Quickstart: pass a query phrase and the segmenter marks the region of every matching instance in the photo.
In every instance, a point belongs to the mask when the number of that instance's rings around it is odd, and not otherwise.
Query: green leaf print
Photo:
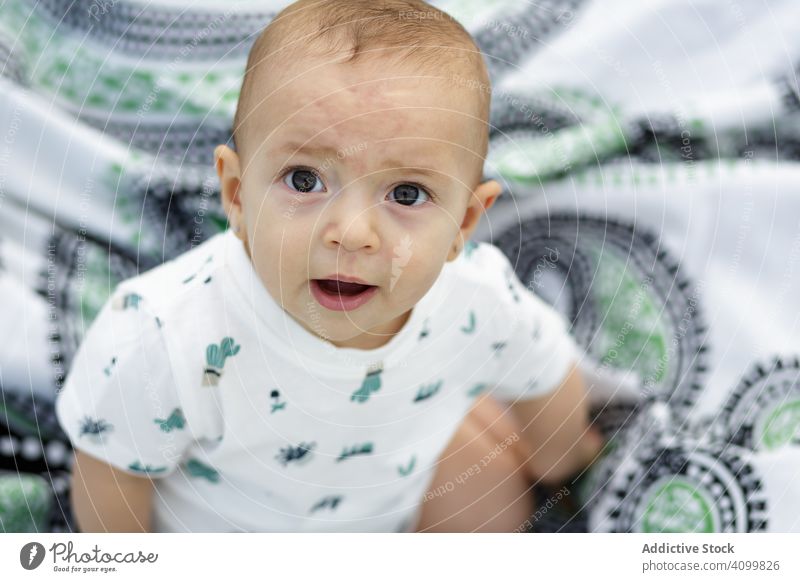
[[[442,385],[444,381],[440,380],[433,384],[424,385],[419,388],[418,392],[413,401],[414,402],[418,402],[427,399],[431,397],[438,392]]]
[[[360,388],[351,395],[351,401],[354,401],[362,403],[367,401],[372,393],[377,392],[381,386],[381,380],[380,375],[382,371],[382,367],[368,372]]]
[[[103,369],[105,375],[107,376],[111,376],[112,369],[114,368],[117,362],[117,358],[116,357],[112,357],[109,365]]]
[[[156,474],[161,473],[167,470],[167,466],[155,467],[148,465],[142,465],[140,461],[137,460],[129,465],[128,468],[133,471],[145,474]]]
[[[175,408],[167,419],[161,419],[157,418],[153,420],[155,423],[160,425],[160,429],[165,432],[170,432],[174,429],[183,429],[185,425],[185,418],[181,409],[182,408]]]
[[[310,509],[310,514],[318,510],[328,507],[332,510],[336,508],[343,498],[340,494],[335,496],[328,496],[322,499],[318,502]]]
[[[336,460],[338,462],[356,455],[365,454],[371,454],[373,451],[373,442],[368,442],[358,445],[353,445],[350,447],[344,447],[340,455]]]
[[[487,383],[477,383],[470,389],[465,393],[469,397],[476,397],[491,385]]]
[[[398,473],[402,476],[406,476],[410,474],[413,470],[415,466],[416,462],[416,455],[413,455],[409,462],[405,467],[401,465],[397,467]]]
[[[467,334],[473,333],[476,327],[476,319],[475,312],[471,310],[469,316],[469,323],[465,326],[460,327],[461,331]]]
[[[211,467],[195,459],[190,459],[186,464],[186,468],[191,476],[205,479],[212,483],[218,483],[220,478],[218,471]]]

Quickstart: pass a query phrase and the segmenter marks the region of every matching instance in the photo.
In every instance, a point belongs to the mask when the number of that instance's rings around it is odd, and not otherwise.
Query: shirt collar
[[[382,346],[372,349],[348,348],[338,347],[308,330],[304,327],[275,300],[260,280],[241,240],[229,229],[221,234],[224,261],[246,313],[245,321],[253,321],[260,339],[271,341],[270,349],[275,348],[292,360],[304,366],[329,372],[358,376],[363,374],[365,370],[377,365],[386,368],[400,361],[416,346],[426,318],[440,306],[443,299],[442,286],[443,276],[451,263],[445,263],[442,272],[428,291],[413,308],[410,316],[401,330]],[[264,337],[259,324],[263,324],[264,332],[269,335]]]

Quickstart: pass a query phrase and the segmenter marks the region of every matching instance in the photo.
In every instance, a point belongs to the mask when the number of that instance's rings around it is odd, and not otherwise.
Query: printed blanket
[[[800,10],[792,0],[741,3],[705,0],[635,3],[618,0],[440,0],[431,2],[462,22],[484,51],[492,80],[492,122],[486,176],[499,179],[506,190],[484,219],[475,238],[497,244],[511,259],[522,282],[569,317],[572,333],[586,353],[580,364],[588,380],[595,419],[610,441],[600,461],[556,493],[537,487],[540,506],[529,523],[531,531],[800,531],[800,249],[800,93],[798,83]],[[0,531],[74,531],[68,501],[69,444],[54,417],[53,401],[84,332],[117,282],[171,259],[227,227],[212,162],[213,147],[228,140],[248,50],[257,32],[289,2],[274,0],[193,0],[3,0],[0,19],[0,331],[6,339],[0,362]]]

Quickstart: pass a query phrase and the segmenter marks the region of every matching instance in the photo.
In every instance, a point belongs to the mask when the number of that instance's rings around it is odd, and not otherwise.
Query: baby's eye
[[[429,199],[433,197],[422,188],[412,184],[402,184],[397,186],[390,192],[389,197],[393,194],[396,196],[396,200],[399,204],[407,206],[418,206],[422,204],[414,204],[420,197],[422,193]],[[421,202],[424,203],[424,198]]]
[[[322,187],[322,182],[318,175],[310,169],[296,169],[287,173],[284,178],[284,183],[288,186],[297,190],[303,193],[316,192],[324,191],[324,189],[314,190],[315,185]]]

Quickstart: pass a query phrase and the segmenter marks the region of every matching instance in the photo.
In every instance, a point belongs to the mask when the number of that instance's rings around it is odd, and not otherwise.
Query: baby
[[[72,501],[82,531],[385,531],[511,531],[529,518],[532,482],[558,483],[592,463],[602,443],[588,425],[583,384],[574,366],[578,353],[563,318],[521,284],[505,255],[493,245],[469,240],[481,217],[502,191],[497,181],[481,181],[488,142],[489,94],[489,82],[483,56],[461,24],[422,1],[300,0],[280,12],[251,48],[234,123],[235,150],[220,144],[213,153],[230,228],[162,266],[120,283],[87,331],[57,402],[57,414],[75,449]],[[516,483],[513,491],[493,492],[499,483]]]

